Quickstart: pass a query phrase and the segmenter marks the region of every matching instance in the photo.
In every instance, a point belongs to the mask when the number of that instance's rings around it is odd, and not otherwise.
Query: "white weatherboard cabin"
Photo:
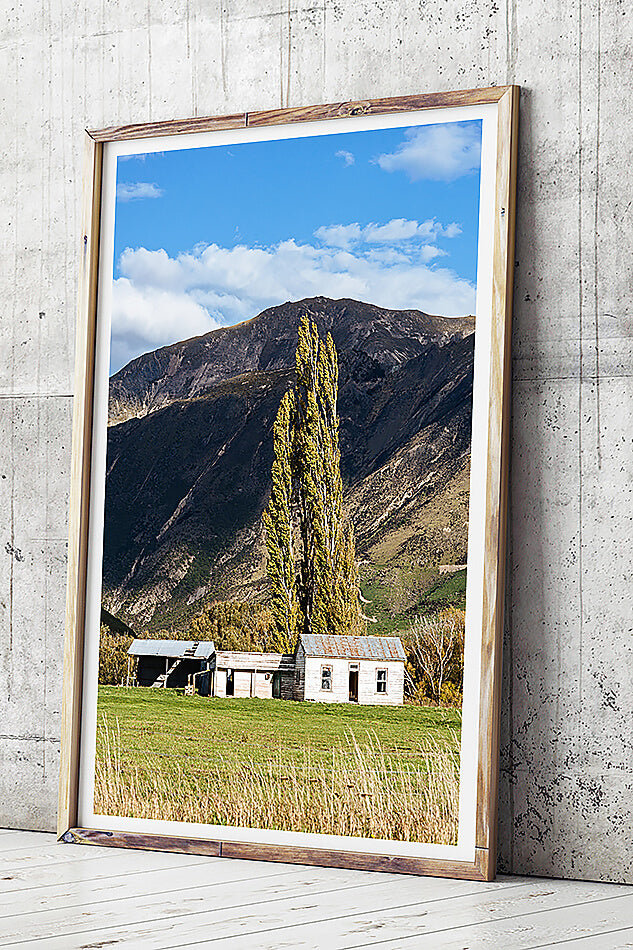
[[[404,690],[404,667],[406,656],[401,640],[397,637],[324,635],[301,635],[295,654],[295,674],[294,699],[334,703],[351,703],[381,705],[402,705]]]

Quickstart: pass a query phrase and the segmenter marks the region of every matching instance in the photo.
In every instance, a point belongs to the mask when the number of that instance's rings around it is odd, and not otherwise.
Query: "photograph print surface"
[[[93,811],[98,815],[449,845],[456,844],[458,831],[482,122],[474,120],[246,141],[118,156],[116,176],[106,475]]]

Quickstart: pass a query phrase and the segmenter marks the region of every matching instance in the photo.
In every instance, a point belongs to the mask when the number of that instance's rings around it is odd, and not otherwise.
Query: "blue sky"
[[[474,312],[476,271],[481,125],[479,121],[218,146],[126,157],[118,159],[115,234],[112,352],[112,372],[142,352],[254,316],[267,306],[306,296],[348,296],[396,309],[412,308],[455,316]]]

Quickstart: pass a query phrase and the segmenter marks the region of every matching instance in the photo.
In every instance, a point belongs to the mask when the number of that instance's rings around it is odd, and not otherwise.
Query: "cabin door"
[[[349,702],[358,703],[358,683],[359,673],[358,668],[354,669],[350,668],[349,673]]]
[[[274,671],[272,678],[272,697],[277,699],[281,698],[281,673],[278,671]]]

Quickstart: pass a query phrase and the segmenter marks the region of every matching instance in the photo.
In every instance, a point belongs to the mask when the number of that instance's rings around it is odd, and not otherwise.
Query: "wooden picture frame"
[[[101,129],[86,133],[72,454],[66,630],[65,644],[58,833],[62,842],[160,850],[262,860],[486,880],[495,876],[500,692],[509,435],[510,353],[519,88],[505,87],[379,99]],[[95,365],[102,212],[102,172],[105,150],[113,143],[224,130],[273,128],[291,123],[337,122],[434,110],[438,111],[487,108],[496,129],[494,182],[490,182],[491,219],[490,318],[489,358],[486,382],[488,410],[485,462],[485,502],[482,512],[481,640],[479,646],[479,667],[477,749],[473,761],[475,797],[472,840],[469,853],[455,857],[440,848],[420,857],[413,850],[390,853],[350,839],[350,847],[294,845],[285,840],[230,840],[224,836],[155,834],[152,830],[117,830],[110,827],[83,827],[79,819],[80,755],[83,713],[84,657],[91,492],[91,461],[94,438]]]

